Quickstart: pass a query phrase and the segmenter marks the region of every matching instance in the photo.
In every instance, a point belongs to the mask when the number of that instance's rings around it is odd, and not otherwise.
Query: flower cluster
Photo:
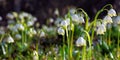
[[[113,23],[112,17],[116,16],[116,11],[114,9],[110,9],[108,12],[108,13],[103,19],[102,23],[98,26],[96,27],[98,27],[96,32],[98,33],[96,34],[104,34],[106,32],[106,28],[107,24],[109,24]]]

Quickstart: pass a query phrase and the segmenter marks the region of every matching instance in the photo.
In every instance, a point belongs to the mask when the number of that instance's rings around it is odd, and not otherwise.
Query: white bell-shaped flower
[[[27,24],[27,26],[33,26],[34,25],[34,21],[28,21]]]
[[[55,15],[59,15],[59,11],[57,7],[54,12]]]
[[[79,22],[79,16],[77,14],[73,14],[71,17],[73,22]]]
[[[13,20],[14,19],[14,15],[10,13],[8,13],[6,17],[9,19]]]
[[[7,43],[14,43],[14,39],[10,36],[8,36],[6,40]]]
[[[76,42],[76,45],[77,47],[86,46],[86,41],[83,37],[79,37]]]
[[[58,32],[59,35],[64,35],[65,33],[64,29],[61,27],[59,27],[57,32]]]
[[[37,34],[36,30],[32,28],[30,28],[31,35],[32,34],[34,35]]]
[[[117,15],[115,10],[114,9],[110,9],[108,12],[108,14],[111,18],[112,17]]]
[[[10,31],[14,32],[18,32],[18,28],[15,27],[17,26],[8,25],[7,27]]]
[[[107,25],[101,24],[102,25],[98,26],[97,31],[96,30],[97,34],[104,34],[106,31],[106,27],[105,26]]]
[[[76,10],[75,8],[72,8],[68,11],[72,14],[74,14]]]
[[[60,26],[60,22],[63,20],[61,18],[57,18],[55,21],[55,25],[58,26]]]
[[[84,19],[81,15],[79,18],[79,22],[81,23],[85,23]]]
[[[112,21],[116,24],[120,24],[120,16],[119,16],[115,17],[116,18]]]
[[[15,38],[19,40],[20,39],[22,38],[20,34],[16,34],[15,37]]]
[[[41,31],[40,33],[40,37],[45,37],[45,35],[46,35],[44,31]]]
[[[69,24],[67,20],[63,20],[62,22],[61,20],[61,26],[65,28],[67,28],[67,27]]]
[[[104,17],[103,20],[104,23],[113,23],[112,18],[108,15]]]
[[[21,24],[16,24],[16,28],[20,30],[24,30],[24,26]]]

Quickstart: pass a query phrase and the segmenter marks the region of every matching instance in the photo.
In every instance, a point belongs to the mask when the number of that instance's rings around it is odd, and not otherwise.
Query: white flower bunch
[[[105,24],[109,23],[113,23],[112,18],[110,18],[116,16],[116,11],[114,9],[110,9],[109,11],[108,9],[108,15],[106,15],[103,19],[103,23]]]
[[[17,26],[9,25],[7,27],[10,31],[14,32],[18,32],[18,29],[15,27]]]
[[[25,17],[28,17],[30,15],[28,13],[24,12],[19,14],[19,18],[22,19]]]
[[[83,16],[81,16],[78,14],[73,14],[72,16],[71,14],[72,21],[76,23],[85,23]]]

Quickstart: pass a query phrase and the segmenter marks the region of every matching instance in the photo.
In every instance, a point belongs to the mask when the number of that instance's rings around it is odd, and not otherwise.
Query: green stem
[[[87,14],[82,8],[78,8],[77,10],[81,10],[85,16],[86,23],[85,25],[85,29],[87,32],[88,28],[88,22],[89,22],[88,18],[89,18]]]
[[[113,8],[114,7],[110,4],[105,5],[102,9],[104,9],[109,6],[111,7],[109,8]]]
[[[110,27],[109,34],[109,39],[108,43],[109,42],[108,44],[110,47],[111,43],[111,39],[110,41],[111,37],[111,29]]]
[[[82,60],[87,60],[85,59],[86,57],[85,58],[86,54],[86,46],[83,46],[83,49]]]
[[[118,34],[118,38],[117,43],[118,41],[117,46],[119,52],[119,32]]]
[[[101,12],[102,14],[103,11],[107,11],[107,9],[104,9],[109,6],[111,7],[109,8],[113,8],[111,4],[108,4],[106,5],[100,10],[96,13],[94,20],[90,25],[91,27],[93,24],[93,28],[95,28],[97,19]],[[92,35],[91,40],[93,40],[94,34],[95,30],[94,32],[94,29],[92,29]]]
[[[65,36],[63,34],[63,55],[62,53],[63,57],[62,56],[63,60],[65,60]]]
[[[24,43],[24,31],[20,31],[22,32],[22,43]]]
[[[88,58],[89,56],[91,60],[91,57],[90,57],[92,54],[92,48],[91,44],[92,46],[92,41],[90,40],[90,36],[88,32],[84,30],[85,34],[86,33],[88,40],[90,48],[88,55]]]
[[[68,31],[66,27],[65,31],[66,30],[67,41],[68,47],[68,57],[69,55],[68,60],[70,59],[70,43],[68,35]]]
[[[74,33],[74,29],[73,27],[71,39],[70,50],[70,56],[72,60],[72,56],[73,48],[73,37]]]
[[[97,19],[100,14],[100,13],[104,11],[102,8],[100,11],[98,11],[94,19],[93,24],[93,28],[96,28],[96,23]],[[94,29],[92,29],[92,33],[91,40],[93,40],[94,36],[94,31],[95,33]]]

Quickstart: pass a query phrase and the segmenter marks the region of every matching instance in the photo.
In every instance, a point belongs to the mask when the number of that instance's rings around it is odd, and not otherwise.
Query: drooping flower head
[[[59,35],[64,35],[65,33],[64,29],[61,27],[59,27],[57,32],[58,32]]]
[[[99,25],[96,32],[98,33],[96,34],[104,34],[106,31],[106,25],[104,24],[100,24],[102,25]]]
[[[14,43],[14,39],[10,36],[9,36],[4,40],[8,43]]]
[[[108,23],[113,23],[112,18],[108,15],[103,18],[103,22],[107,24]]]
[[[114,9],[110,9],[108,12],[108,14],[111,18],[112,17],[117,15],[115,10]]]
[[[77,47],[86,46],[86,41],[83,37],[79,37],[76,42],[76,45]]]
[[[65,30],[70,23],[69,19],[67,20],[65,20],[61,21],[61,26],[65,28]]]
[[[120,24],[120,16],[116,16],[118,17],[115,17],[113,22],[116,24]]]

